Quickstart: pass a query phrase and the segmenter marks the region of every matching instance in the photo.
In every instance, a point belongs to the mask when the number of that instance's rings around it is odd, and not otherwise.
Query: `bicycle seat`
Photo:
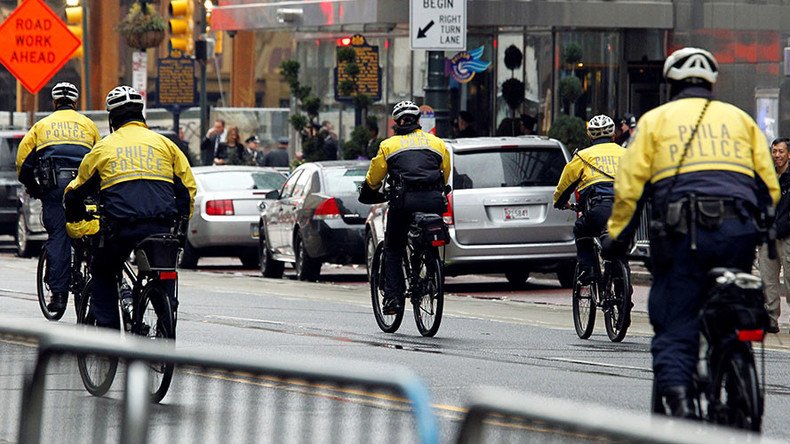
[[[178,238],[173,234],[161,234],[151,235],[140,242],[135,248],[135,255],[138,267],[141,272],[150,271],[175,271],[177,267],[177,261],[180,245]]]

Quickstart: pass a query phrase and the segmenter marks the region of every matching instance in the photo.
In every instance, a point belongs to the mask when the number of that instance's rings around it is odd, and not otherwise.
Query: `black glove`
[[[362,184],[360,188],[360,192],[358,200],[361,203],[370,205],[385,202],[386,200],[383,194],[371,188],[365,179]]]
[[[90,216],[87,211],[83,200],[77,196],[77,193],[73,192],[69,192],[64,197],[64,201],[65,217],[67,222],[76,222],[84,220],[89,220]]]
[[[607,236],[602,243],[602,250],[601,255],[605,260],[620,259],[625,258],[628,252],[629,247],[629,243],[624,241],[611,238]]]
[[[37,185],[33,186],[26,187],[26,191],[28,195],[35,199],[39,199],[40,200],[43,196],[44,193],[40,186]]]

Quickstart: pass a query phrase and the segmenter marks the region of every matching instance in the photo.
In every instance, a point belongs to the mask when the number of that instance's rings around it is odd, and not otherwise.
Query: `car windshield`
[[[228,171],[226,172],[215,172],[197,175],[197,179],[201,182],[206,191],[253,190],[251,189],[266,190],[270,190],[279,189],[286,180],[282,174],[276,172],[266,171]]]
[[[15,162],[18,146],[22,139],[22,137],[9,137],[0,139],[0,171],[15,171]]]
[[[458,152],[454,155],[453,185],[454,189],[472,189],[529,186],[556,186],[566,162],[562,152],[559,148],[504,148],[497,150]]]
[[[367,173],[367,167],[350,167],[346,168],[335,167],[324,170],[324,175],[326,187],[326,193],[330,195],[354,194],[358,193],[358,190],[364,180]]]

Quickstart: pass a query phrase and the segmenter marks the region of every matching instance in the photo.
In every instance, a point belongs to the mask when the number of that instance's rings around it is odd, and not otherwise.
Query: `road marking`
[[[556,361],[570,363],[579,364],[602,367],[609,368],[614,368],[631,370],[635,370],[645,372],[652,372],[651,368],[633,366],[621,365],[606,363],[566,358],[556,357],[543,357],[537,359],[541,359],[551,361]]]
[[[267,324],[280,325],[292,325],[289,323],[262,319],[248,318],[228,316],[218,315],[206,315],[203,317],[208,318],[231,320],[243,321],[248,322],[255,322]]]

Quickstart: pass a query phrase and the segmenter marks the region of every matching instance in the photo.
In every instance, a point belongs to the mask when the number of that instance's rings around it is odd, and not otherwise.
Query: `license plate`
[[[504,219],[506,220],[529,219],[528,209],[527,207],[504,207]]]
[[[250,233],[251,237],[255,239],[259,238],[259,233],[258,224],[256,223],[251,223],[250,228]]]

